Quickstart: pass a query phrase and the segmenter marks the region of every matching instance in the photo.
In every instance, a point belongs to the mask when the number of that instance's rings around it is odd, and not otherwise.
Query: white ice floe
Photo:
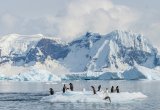
[[[95,95],[94,96],[92,91],[67,91],[66,93],[58,92],[57,92],[53,95],[47,96],[42,98],[41,101],[49,102],[54,103],[65,103],[63,102],[68,103],[109,103],[109,100],[104,100],[104,93],[103,91],[99,92]],[[109,95],[111,99],[111,102],[114,103],[124,103],[135,100],[147,98],[148,97],[140,92],[135,92],[131,93],[127,92],[122,92],[120,93],[110,93]]]

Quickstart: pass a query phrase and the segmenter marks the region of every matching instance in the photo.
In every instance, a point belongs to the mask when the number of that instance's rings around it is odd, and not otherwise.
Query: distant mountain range
[[[34,35],[30,36],[13,34],[1,37],[0,40],[0,60],[1,68],[5,66],[7,70],[9,67],[5,65],[10,65],[10,70],[16,68],[22,70],[16,72],[16,69],[14,69],[14,75],[11,70],[6,72],[4,68],[2,72],[0,69],[1,79],[7,79],[14,80],[15,76],[19,80],[30,80],[26,74],[26,71],[29,75],[32,67],[32,70],[39,69],[49,72],[49,75],[55,75],[61,79],[160,79],[160,57],[156,48],[153,47],[141,34],[137,34],[125,31],[116,30],[106,35],[101,35],[97,33],[88,32],[84,35],[77,39],[69,43],[65,43],[57,39],[52,38],[41,35]],[[34,71],[32,75],[29,76],[34,78]],[[51,66],[46,62],[52,62]],[[41,77],[37,80],[41,81]],[[56,64],[56,70],[54,68]],[[46,81],[50,80],[46,78]],[[25,73],[25,75],[21,75]],[[19,77],[23,76],[23,78]],[[9,77],[12,76],[12,78]],[[54,78],[51,79],[54,80]]]

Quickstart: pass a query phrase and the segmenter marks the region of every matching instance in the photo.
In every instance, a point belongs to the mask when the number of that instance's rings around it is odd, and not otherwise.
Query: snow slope
[[[1,51],[1,56],[4,56],[12,54],[13,51],[16,54],[25,54],[25,52],[27,52],[36,45],[39,40],[44,37],[44,36],[40,34],[36,35],[30,35],[32,36],[26,35],[22,35],[14,34],[10,34],[12,35],[7,35],[0,38],[0,48],[2,52]]]

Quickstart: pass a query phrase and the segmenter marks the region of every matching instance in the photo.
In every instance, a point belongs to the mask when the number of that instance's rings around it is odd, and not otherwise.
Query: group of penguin
[[[118,94],[119,92],[119,85],[118,87],[117,85],[115,90],[113,85],[111,88],[111,93],[117,92]],[[92,90],[93,90],[93,94],[96,94],[96,91],[94,86],[91,86]],[[101,84],[100,86],[99,84],[97,92],[98,90],[99,92],[101,88]],[[105,89],[108,90],[108,88]]]
[[[73,84],[71,83],[69,83],[70,89],[69,87],[68,89],[64,83],[63,90],[62,90],[64,94],[66,90],[69,89],[72,91],[73,91]],[[114,86],[112,86],[111,89],[111,93],[115,92],[115,90],[118,94],[119,93],[119,89],[118,85],[114,91]],[[92,90],[93,90],[93,94],[96,94],[96,90],[95,90],[94,86],[91,86]],[[53,95],[54,93],[54,91],[51,87],[50,89],[50,95]],[[100,86],[99,84],[97,92],[98,90],[99,92],[101,88],[101,84]],[[107,87],[107,89],[108,89],[108,88]]]
[[[104,100],[108,99],[110,102],[111,104],[111,99],[108,93],[109,93],[108,90],[108,88],[106,88],[106,90],[104,92],[105,95]],[[111,93],[115,93],[113,92],[117,91],[115,92],[119,93],[119,87],[117,86],[115,90],[113,85],[111,88]],[[93,90],[93,94],[97,94],[94,86],[91,86],[92,90]],[[99,85],[98,88],[97,92],[99,92],[101,89],[101,85]]]
[[[65,83],[62,90],[64,94],[66,91],[66,90],[70,89],[69,90],[73,91],[73,84],[71,83],[69,83],[69,88],[66,87]],[[105,95],[104,100],[109,99],[110,103],[111,101],[111,100],[108,94],[108,88],[107,87],[105,91],[104,92],[104,93],[106,96]],[[119,92],[119,87],[117,86],[115,90],[113,85],[111,88],[111,93],[114,93],[116,91],[118,94]],[[92,90],[93,90],[93,94],[97,94],[94,86],[91,86]],[[50,95],[53,95],[54,93],[54,91],[51,87],[50,89]],[[97,92],[98,91],[102,90],[101,89],[101,84],[100,86],[99,84]]]
[[[62,90],[64,94],[66,90],[69,89],[72,91],[73,91],[73,84],[71,83],[69,83],[70,88],[67,88],[65,84],[64,85]],[[51,88],[49,89],[50,95],[54,95],[54,90]]]

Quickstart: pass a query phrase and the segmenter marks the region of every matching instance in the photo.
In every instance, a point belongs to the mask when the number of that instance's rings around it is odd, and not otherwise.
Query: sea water
[[[97,110],[148,110],[160,110],[160,81],[147,81],[143,80],[135,81],[136,80],[130,81],[122,81],[124,80],[107,81],[99,80],[101,81],[94,80],[82,81],[76,80],[78,81],[65,81],[54,83],[56,82],[22,82],[2,81],[0,83],[0,110]],[[98,85],[102,85],[102,89],[109,88],[110,90],[111,86],[119,86],[120,92],[140,92],[147,96],[147,98],[140,100],[134,100],[130,102],[126,102],[124,103],[120,102],[114,103],[53,103],[45,102],[41,101],[42,98],[48,96],[49,94],[49,88],[53,88],[55,92],[62,91],[63,84],[66,84],[69,88],[68,84],[71,82],[74,86],[74,90],[81,91],[85,88],[86,92],[87,91],[91,90],[91,85],[95,86],[97,89]]]

